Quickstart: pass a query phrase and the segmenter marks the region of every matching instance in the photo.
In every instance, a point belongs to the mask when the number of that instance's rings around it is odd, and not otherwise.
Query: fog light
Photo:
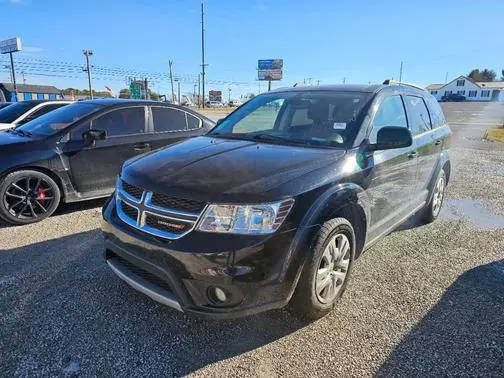
[[[226,294],[224,290],[218,287],[210,287],[208,290],[208,295],[210,300],[215,304],[221,304],[225,303],[228,299]]]

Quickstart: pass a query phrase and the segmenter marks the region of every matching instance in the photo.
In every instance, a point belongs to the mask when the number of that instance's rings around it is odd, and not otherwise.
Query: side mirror
[[[100,130],[92,129],[87,131],[82,134],[82,137],[86,146],[92,145],[94,144],[96,140],[105,140],[106,138],[106,131]]]
[[[411,132],[407,128],[403,127],[395,127],[392,126],[388,127],[384,127],[379,130],[377,136],[377,143],[369,145],[369,149],[373,151],[380,150],[397,149],[411,146],[413,142]]]

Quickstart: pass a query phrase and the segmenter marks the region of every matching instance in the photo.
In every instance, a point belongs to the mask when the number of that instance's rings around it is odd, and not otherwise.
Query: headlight
[[[224,233],[247,234],[267,234],[272,233],[277,230],[285,219],[294,204],[294,199],[289,199],[273,203],[250,205],[209,205],[203,216],[198,228],[200,231]]]

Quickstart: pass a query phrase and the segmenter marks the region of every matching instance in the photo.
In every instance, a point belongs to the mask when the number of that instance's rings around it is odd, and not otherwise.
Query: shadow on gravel
[[[444,376],[462,373],[468,376],[504,376],[504,260],[473,268],[461,275],[448,289],[440,300],[396,348],[381,367],[377,376]]]
[[[55,216],[69,214],[75,212],[87,210],[99,207],[103,207],[107,199],[108,198],[102,198],[98,199],[84,201],[71,203],[64,203],[60,204],[60,205],[52,216]],[[23,227],[21,226],[12,225],[4,221],[5,220],[0,219],[0,228],[15,227]]]
[[[181,313],[161,305],[132,289],[112,273],[103,260],[101,232],[98,229],[0,252],[0,357],[0,370],[6,375],[64,375],[70,372],[75,375],[138,376],[178,376],[188,374],[208,365],[230,358],[263,346],[298,330],[306,325],[286,311],[273,311],[242,319],[218,321]]]

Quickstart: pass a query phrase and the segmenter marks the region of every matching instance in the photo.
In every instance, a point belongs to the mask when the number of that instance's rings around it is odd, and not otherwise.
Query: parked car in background
[[[72,101],[46,100],[29,100],[27,101],[16,102],[0,110],[0,130],[8,129],[26,123],[39,117],[47,113],[72,103]]]
[[[243,104],[242,101],[238,100],[231,100],[230,102],[229,100],[228,106],[233,107],[237,107],[242,105]]]
[[[214,126],[213,122],[203,116],[188,109],[159,102],[111,99],[80,101],[46,114],[25,124],[0,134],[0,217],[13,224],[24,224],[39,221],[51,215],[61,202],[72,202],[107,196],[114,190],[117,175],[122,164],[125,160],[193,136],[201,135]]]
[[[446,94],[441,97],[440,101],[443,102],[461,102],[466,101],[466,97],[460,94],[454,93],[450,93],[452,94]]]
[[[0,109],[2,109],[12,104],[11,102],[0,102]]]
[[[284,306],[291,301],[295,309],[305,317],[316,319],[330,312],[346,288],[355,259],[415,213],[428,223],[438,216],[451,170],[448,148],[451,133],[438,103],[428,92],[413,86],[392,84],[369,86],[344,85],[288,88],[258,95],[222,120],[207,134],[124,163],[115,192],[104,207],[103,222],[106,261],[114,272],[134,288],[160,302],[179,310],[223,318],[246,315]]]
[[[212,107],[219,108],[224,107],[224,104],[220,102],[216,101],[207,101],[206,104],[208,107]]]

